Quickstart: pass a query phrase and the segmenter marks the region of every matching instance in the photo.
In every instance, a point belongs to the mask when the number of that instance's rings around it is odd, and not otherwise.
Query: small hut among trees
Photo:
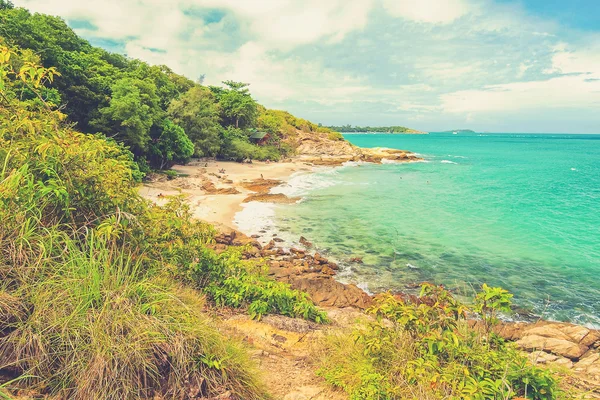
[[[257,145],[265,145],[270,137],[270,134],[266,132],[257,132],[259,131],[252,133],[249,138],[250,142]]]

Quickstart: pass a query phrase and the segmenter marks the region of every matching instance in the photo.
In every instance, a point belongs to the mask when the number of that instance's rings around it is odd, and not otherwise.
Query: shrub
[[[247,139],[235,138],[228,142],[220,155],[221,158],[227,160],[231,160],[240,162],[247,159],[263,161],[267,160],[278,161],[281,156],[279,149],[274,146],[259,146],[249,143]]]
[[[387,294],[378,296],[370,312],[378,317],[377,322],[372,322],[356,330],[352,336],[333,336],[328,343],[331,351],[320,357],[320,374],[333,385],[340,387],[350,394],[351,399],[432,399],[443,398],[502,399],[524,396],[530,399],[546,400],[560,398],[557,382],[550,372],[533,366],[514,347],[493,334],[469,330],[465,320],[466,307],[457,301],[443,288],[424,284],[421,296],[416,302],[405,302]],[[488,301],[488,311],[502,309],[506,304],[507,293],[496,288],[485,288],[482,293],[504,299],[495,305]]]
[[[195,290],[222,287],[234,270],[248,282],[253,279],[262,286],[259,293],[276,284],[237,261],[233,264],[226,258],[218,258],[207,246],[214,235],[213,227],[192,219],[188,208],[175,201],[164,208],[150,205],[137,194],[134,163],[131,154],[115,143],[100,137],[79,133],[62,124],[65,116],[46,105],[25,104],[14,97],[0,96],[0,261],[0,369],[18,376],[19,383],[63,398],[84,399],[135,399],[159,396],[170,398],[214,396],[228,389],[236,399],[258,399],[267,397],[255,378],[255,371],[243,349],[217,332],[214,321],[202,313],[204,297]],[[295,312],[316,319],[317,312],[313,305],[294,292],[288,296]],[[14,73],[3,63],[6,58],[0,59],[2,88],[8,88]],[[192,269],[196,265],[204,265],[200,281],[190,280],[198,270]],[[281,305],[286,296],[266,311],[289,311]],[[35,67],[34,80],[46,73],[44,68]],[[270,301],[270,295],[261,297],[261,301]]]
[[[331,140],[337,141],[341,141],[345,140],[342,134],[338,132],[331,131],[329,132],[328,133],[328,138]]]
[[[259,318],[263,315],[271,313],[303,318],[318,322],[326,322],[325,314],[317,309],[304,293],[290,289],[289,285],[275,281],[268,277],[264,265],[242,260],[243,248],[231,248],[219,254],[209,247],[216,233],[212,226],[192,218],[190,209],[182,197],[175,197],[164,207],[151,207],[140,221],[144,239],[135,244],[141,246],[150,268],[169,272],[173,277],[207,293],[217,305],[248,309],[253,318]],[[141,235],[135,232],[136,227],[130,227],[127,243],[134,243]],[[108,221],[105,228],[111,225]]]

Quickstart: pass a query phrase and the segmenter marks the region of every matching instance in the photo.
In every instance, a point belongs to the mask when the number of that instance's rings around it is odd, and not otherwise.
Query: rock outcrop
[[[251,181],[245,181],[241,183],[241,186],[246,189],[253,192],[260,193],[264,194],[269,192],[271,188],[281,185],[284,181],[272,179],[256,179]]]
[[[326,134],[307,133],[298,131],[298,141],[296,149],[298,155],[298,159],[314,165],[331,166],[340,165],[348,161],[380,163],[386,160],[400,162],[420,161],[421,159],[409,151],[380,148],[360,148],[353,145],[346,141],[336,140],[330,140]]]
[[[237,231],[223,232],[215,238],[215,250],[223,250],[228,246],[244,246],[249,245],[243,255],[244,259],[265,259],[269,268],[269,274],[277,280],[291,284],[292,288],[306,292],[316,305],[330,307],[352,307],[364,309],[370,306],[372,300],[370,296],[355,285],[338,282],[334,277],[339,267],[336,263],[330,261],[318,253],[311,255],[306,250],[294,248],[289,250],[279,247],[274,239],[263,246],[254,238],[250,238]]]
[[[279,194],[265,193],[254,193],[249,195],[243,201],[243,203],[246,203],[254,201],[261,202],[273,203],[286,204],[292,204],[297,202],[301,199],[297,197],[287,197],[286,195],[278,193]]]
[[[552,364],[567,368],[576,373],[579,383],[586,387],[594,388],[600,395],[600,331],[582,326],[573,324],[547,321],[539,321],[535,323],[519,322],[502,322],[494,327],[493,331],[506,340],[513,341],[521,349],[530,353],[530,359],[537,364]],[[483,329],[481,321],[470,321],[470,325],[475,329]]]

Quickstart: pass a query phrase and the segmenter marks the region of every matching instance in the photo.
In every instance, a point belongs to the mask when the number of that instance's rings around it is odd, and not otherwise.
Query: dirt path
[[[278,400],[347,400],[348,396],[340,391],[332,390],[321,377],[316,375],[316,367],[313,362],[315,351],[319,351],[319,339],[323,337],[328,330],[346,327],[358,318],[364,318],[359,311],[352,309],[333,309],[328,311],[333,323],[329,326],[319,325],[302,320],[278,316],[267,316],[261,322],[252,320],[247,315],[236,315],[225,320],[224,324],[228,333],[241,339],[253,347],[253,357],[257,362],[261,370],[264,381],[270,393]]]

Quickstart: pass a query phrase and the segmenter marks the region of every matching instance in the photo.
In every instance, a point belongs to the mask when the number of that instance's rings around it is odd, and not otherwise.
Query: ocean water
[[[346,135],[347,140],[361,147],[384,147],[410,150],[420,154],[426,161],[419,163],[353,164],[337,168],[324,168],[314,173],[297,175],[278,191],[304,198],[299,204],[274,206],[269,215],[273,226],[292,242],[303,234],[320,250],[343,264],[342,280],[356,283],[372,292],[384,290],[411,290],[415,284],[426,281],[444,284],[460,293],[470,294],[483,283],[506,288],[514,294],[522,316],[528,313],[550,319],[600,326],[600,135],[458,134],[433,133],[429,135]],[[364,264],[349,263],[351,257],[363,257]]]

